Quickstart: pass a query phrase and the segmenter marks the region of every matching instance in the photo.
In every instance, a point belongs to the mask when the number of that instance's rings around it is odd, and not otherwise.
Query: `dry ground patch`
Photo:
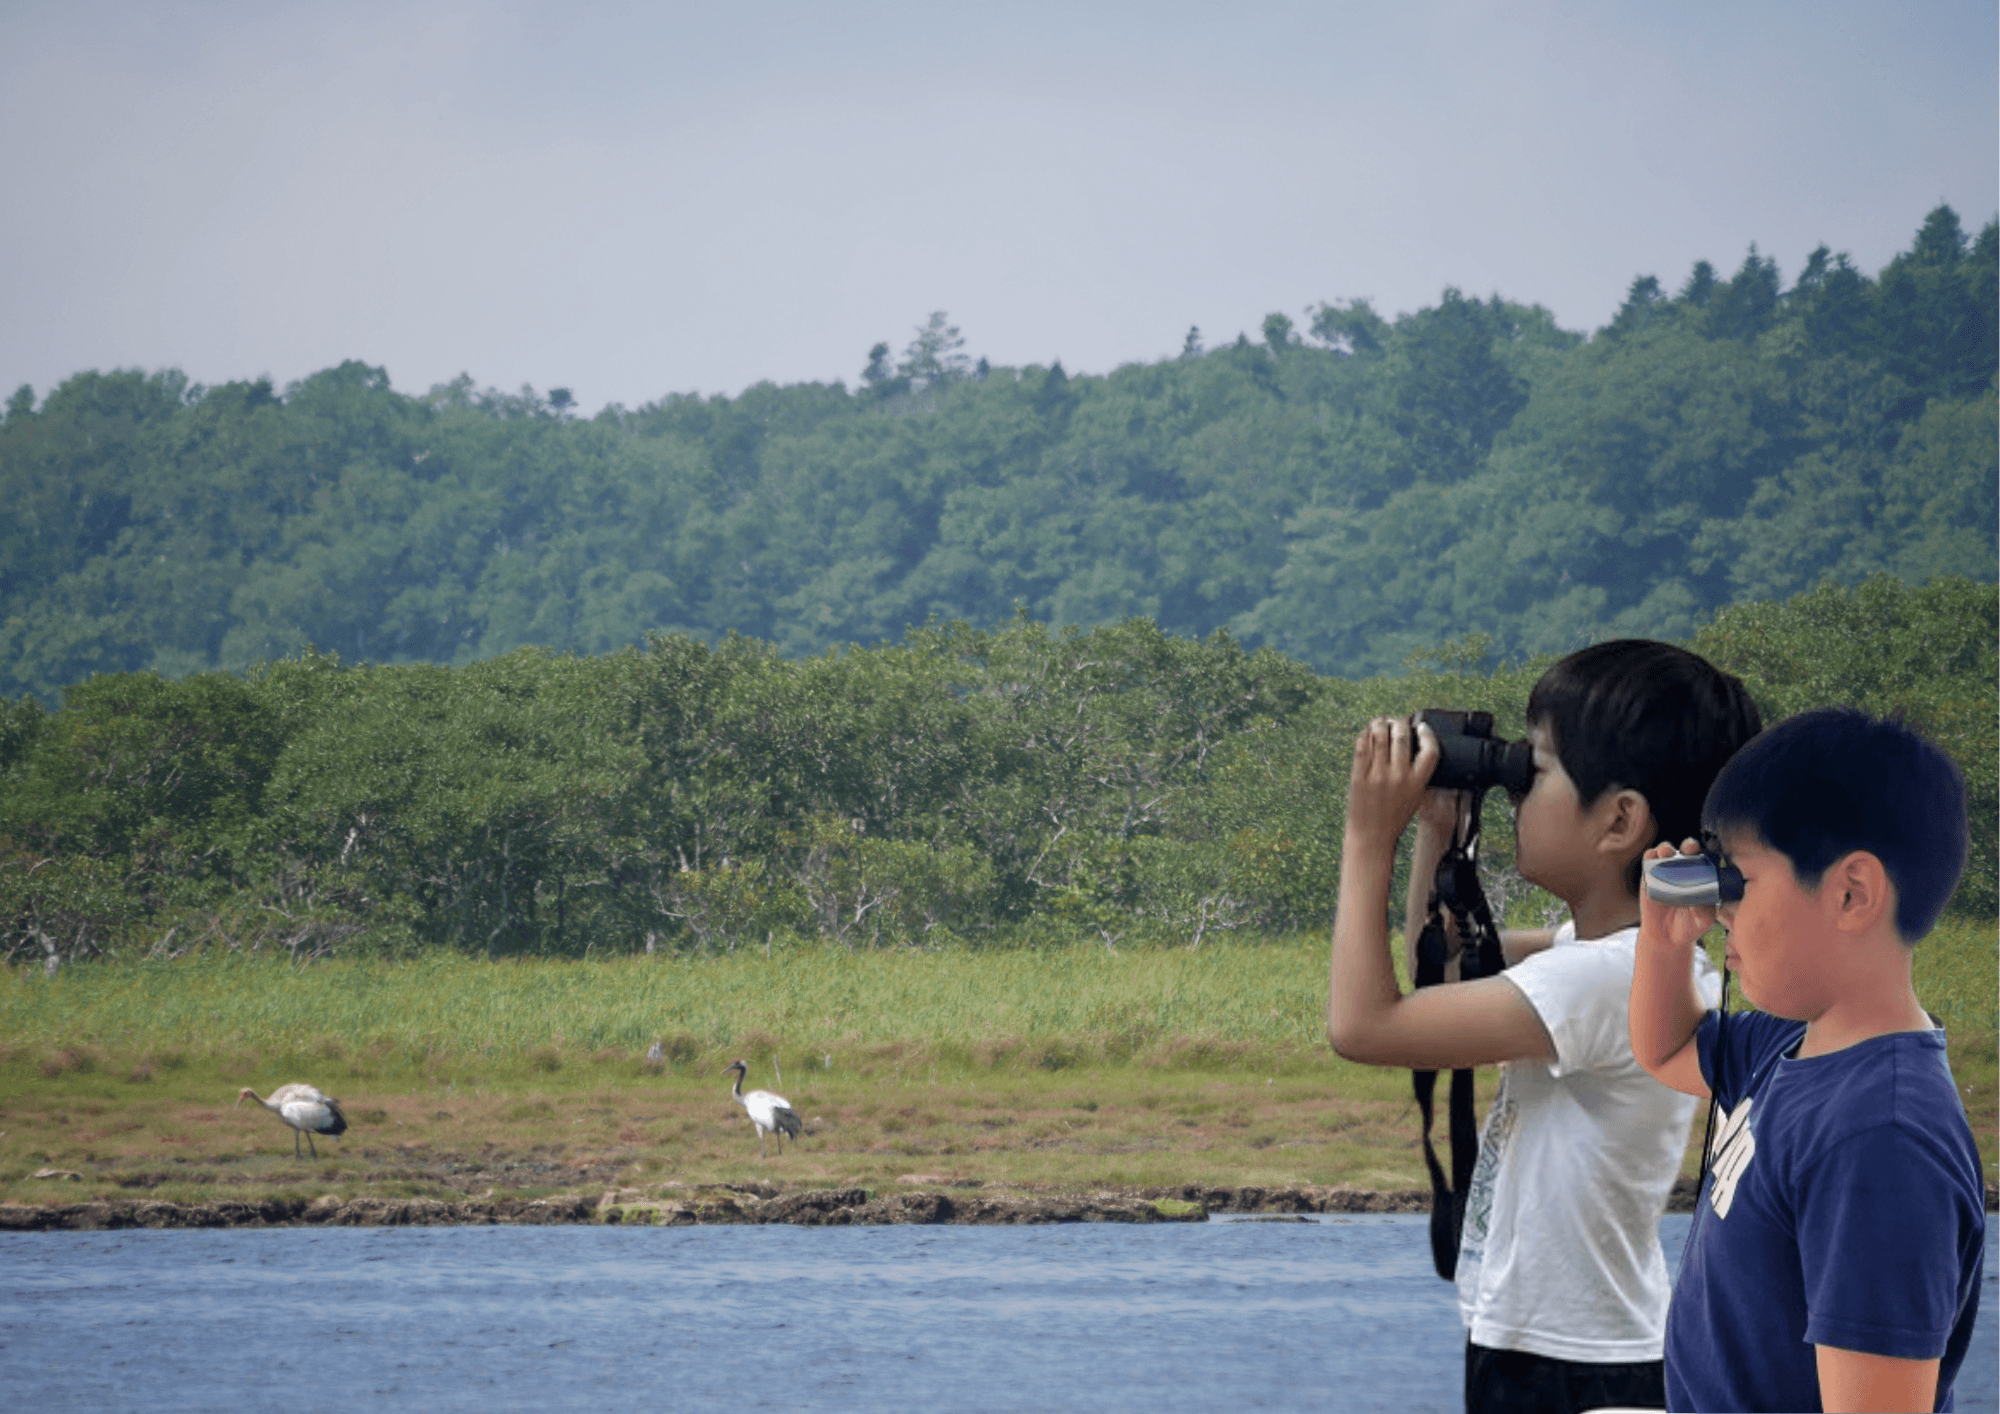
[[[273,1194],[460,1198],[488,1194],[527,1196],[637,1184],[774,1182],[785,1188],[985,1185],[1078,1191],[1111,1187],[1340,1185],[1382,1191],[1426,1188],[1407,1076],[1323,1059],[1219,1071],[1128,1064],[1063,1070],[945,1069],[923,1062],[917,1045],[870,1073],[792,1069],[781,1087],[805,1121],[805,1138],[760,1160],[754,1131],[711,1069],[614,1058],[560,1059],[554,1068],[491,1081],[470,1070],[399,1076],[372,1075],[367,1061],[322,1064],[309,1076],[240,1062],[163,1063],[74,1052],[0,1062],[0,1201],[73,1202],[96,1196],[146,1196],[184,1202]],[[238,1085],[269,1086],[305,1078],[340,1096],[351,1126],[343,1141],[319,1140],[320,1159],[294,1160],[292,1133],[268,1110],[234,1103]],[[1995,1177],[1996,1063],[1991,1040],[1955,1045],[1954,1061],[1991,1180]],[[751,1085],[778,1088],[767,1064]],[[1482,1110],[1494,1078],[1480,1073]],[[1692,1136],[1686,1171],[1695,1172],[1697,1134]],[[34,1176],[50,1168],[76,1178]]]
[[[373,1078],[364,1065],[322,1065],[311,1075],[226,1063],[158,1063],[68,1054],[0,1063],[0,1201],[71,1201],[148,1189],[153,1197],[195,1201],[265,1192],[461,1197],[492,1191],[527,1195],[618,1183],[774,1181],[790,1187],[1000,1184],[1081,1189],[1104,1186],[1345,1184],[1374,1190],[1424,1185],[1407,1078],[1326,1061],[1315,1069],[1219,1072],[1122,1065],[1051,1072],[902,1065],[867,1074],[793,1070],[782,1088],[805,1122],[805,1138],[761,1160],[754,1131],[714,1072],[625,1060],[564,1061],[552,1070],[493,1083],[472,1074]],[[238,1085],[270,1086],[305,1079],[339,1095],[351,1127],[342,1141],[318,1140],[320,1159],[294,1160],[292,1133],[268,1110],[234,1103]],[[778,1087],[768,1065],[752,1086]],[[50,1168],[78,1178],[36,1178]]]

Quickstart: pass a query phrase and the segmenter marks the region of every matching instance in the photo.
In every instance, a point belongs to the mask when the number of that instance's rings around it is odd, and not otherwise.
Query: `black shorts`
[[[1574,1414],[1605,1407],[1665,1408],[1663,1361],[1604,1364],[1561,1360],[1529,1352],[1480,1347],[1467,1340],[1465,1370],[1465,1407],[1468,1414]]]

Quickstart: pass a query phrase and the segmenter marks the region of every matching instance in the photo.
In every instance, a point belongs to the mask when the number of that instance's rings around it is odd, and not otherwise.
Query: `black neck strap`
[[[1459,939],[1460,981],[1499,974],[1506,966],[1497,930],[1478,878],[1477,849],[1484,791],[1474,794],[1468,812],[1462,815],[1452,843],[1439,862],[1427,902],[1427,918],[1416,949],[1414,987],[1443,984],[1453,935]],[[1440,1276],[1450,1281],[1455,1275],[1466,1198],[1479,1148],[1474,1114],[1473,1071],[1454,1070],[1449,1093],[1448,1130],[1452,1170],[1448,1182],[1431,1139],[1436,1070],[1413,1070],[1413,1090],[1421,1116],[1423,1153],[1434,1191],[1430,1230],[1434,1264]]]

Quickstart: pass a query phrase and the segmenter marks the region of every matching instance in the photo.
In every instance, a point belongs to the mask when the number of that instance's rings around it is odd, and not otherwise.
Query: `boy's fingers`
[[[1353,771],[1357,778],[1372,777],[1384,755],[1385,726],[1379,718],[1368,724],[1356,738]]]

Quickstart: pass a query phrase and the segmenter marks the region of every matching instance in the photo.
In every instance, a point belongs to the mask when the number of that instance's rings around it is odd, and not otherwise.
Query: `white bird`
[[[303,1134],[315,1160],[317,1156],[312,1137],[315,1133],[338,1137],[349,1128],[337,1100],[307,1084],[287,1084],[273,1091],[269,1098],[259,1097],[249,1086],[240,1089],[237,1107],[247,1098],[274,1112],[295,1131],[295,1158],[299,1156],[299,1136]]]
[[[760,1147],[760,1157],[766,1157],[765,1134],[770,1133],[798,1138],[802,1132],[802,1121],[784,1097],[762,1090],[753,1091],[746,1095],[742,1089],[743,1080],[747,1077],[747,1063],[739,1058],[726,1068],[724,1073],[735,1072],[737,1077],[732,1092],[733,1100],[743,1107],[756,1129]],[[782,1154],[782,1136],[778,1141],[778,1151]]]

